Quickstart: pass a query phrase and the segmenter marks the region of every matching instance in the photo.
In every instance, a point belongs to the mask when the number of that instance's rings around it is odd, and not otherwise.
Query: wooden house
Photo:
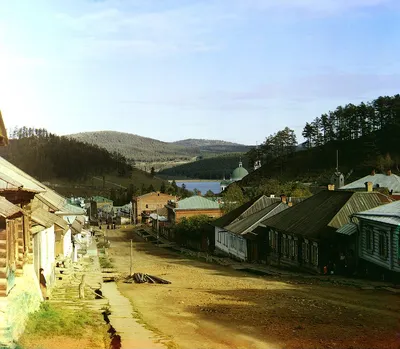
[[[374,274],[387,275],[399,280],[400,272],[400,240],[399,236],[400,230],[400,201],[396,201],[391,203],[361,212],[356,213],[352,216],[359,221],[358,228],[353,231],[358,235],[359,247],[358,252],[360,259],[364,261],[364,268],[368,270],[368,274]]]
[[[337,260],[343,244],[341,237],[337,230],[350,222],[350,216],[355,213],[379,206],[390,201],[389,197],[377,192],[328,191],[324,190],[299,203],[289,210],[285,210],[262,222],[264,226],[268,229],[270,250],[269,262],[274,265],[305,269],[314,272],[321,272],[326,265]]]
[[[15,285],[16,274],[18,265],[23,263],[23,255],[21,247],[24,245],[24,237],[23,220],[24,214],[23,210],[0,196],[0,242],[1,246],[0,251],[1,255],[0,262],[0,296],[6,296]]]
[[[212,224],[215,228],[215,253],[224,254],[242,261],[260,261],[266,259],[266,249],[267,243],[263,244],[265,236],[261,230],[257,229],[260,223],[267,218],[272,216],[289,207],[286,201],[286,196],[282,196],[281,198],[269,197],[261,195],[230,212],[213,222]]]
[[[62,258],[71,257],[73,252],[71,229],[66,221],[62,218],[42,208],[38,208],[33,211],[31,216],[33,223],[32,229],[35,249],[34,260],[35,269],[38,268],[43,268],[50,284],[54,276],[53,271],[57,255]]]

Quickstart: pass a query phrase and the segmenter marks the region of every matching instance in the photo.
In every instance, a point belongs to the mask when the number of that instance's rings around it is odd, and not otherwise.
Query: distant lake
[[[200,191],[202,195],[206,194],[207,191],[210,190],[215,194],[220,193],[220,181],[193,181],[188,182],[182,181],[176,181],[176,184],[180,187],[184,184],[185,184],[187,190],[194,191],[192,190],[196,189]]]

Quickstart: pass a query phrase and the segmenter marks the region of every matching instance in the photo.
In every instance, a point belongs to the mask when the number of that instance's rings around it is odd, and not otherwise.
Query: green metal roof
[[[248,172],[244,167],[240,166],[234,170],[232,174],[232,178],[234,181],[239,180],[240,180],[249,174],[248,173]]]
[[[111,202],[113,201],[109,199],[101,196],[93,196],[92,199],[93,201],[98,202]]]
[[[199,196],[193,196],[188,198],[181,200],[177,202],[178,206],[174,209],[177,210],[187,210],[206,209],[218,209],[221,207],[218,203],[203,197]]]
[[[232,183],[234,181],[228,180],[222,180],[220,183],[220,185],[228,185]]]

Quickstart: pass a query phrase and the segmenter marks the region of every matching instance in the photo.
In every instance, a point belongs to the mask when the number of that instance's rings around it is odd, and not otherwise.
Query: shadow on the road
[[[287,286],[280,288],[221,290],[207,291],[212,295],[217,296],[216,301],[189,307],[186,310],[207,321],[212,321],[219,325],[223,324],[234,333],[244,333],[258,339],[284,343],[284,348],[394,348],[399,349],[399,344],[397,336],[398,323],[394,318],[398,310],[392,308],[391,313],[380,314],[380,308],[389,298],[394,302],[393,295],[387,295],[388,299],[382,299],[377,294],[375,299],[369,299],[369,310],[365,307],[349,306],[355,299],[343,299],[343,303],[331,302],[328,294],[322,294],[316,298],[309,290],[298,286],[287,288]],[[352,297],[357,297],[356,292]]]

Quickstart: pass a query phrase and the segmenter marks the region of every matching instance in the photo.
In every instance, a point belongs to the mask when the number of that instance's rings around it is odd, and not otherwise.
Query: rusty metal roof
[[[328,191],[326,190],[314,195],[289,209],[282,212],[262,222],[266,226],[275,229],[279,231],[301,235],[309,238],[318,239],[329,230],[333,232],[345,224],[350,222],[350,216],[354,213],[378,206],[389,201],[388,197],[380,193],[372,192]]]
[[[0,196],[0,216],[4,217],[5,218],[9,218],[15,216],[23,215],[23,210],[19,207],[10,202],[4,198],[5,197]]]
[[[66,221],[60,217],[50,212],[49,212],[42,208],[38,208],[33,211],[32,212],[31,217],[33,221],[47,228],[48,228],[55,224],[65,230],[69,229],[68,228],[68,225]]]

